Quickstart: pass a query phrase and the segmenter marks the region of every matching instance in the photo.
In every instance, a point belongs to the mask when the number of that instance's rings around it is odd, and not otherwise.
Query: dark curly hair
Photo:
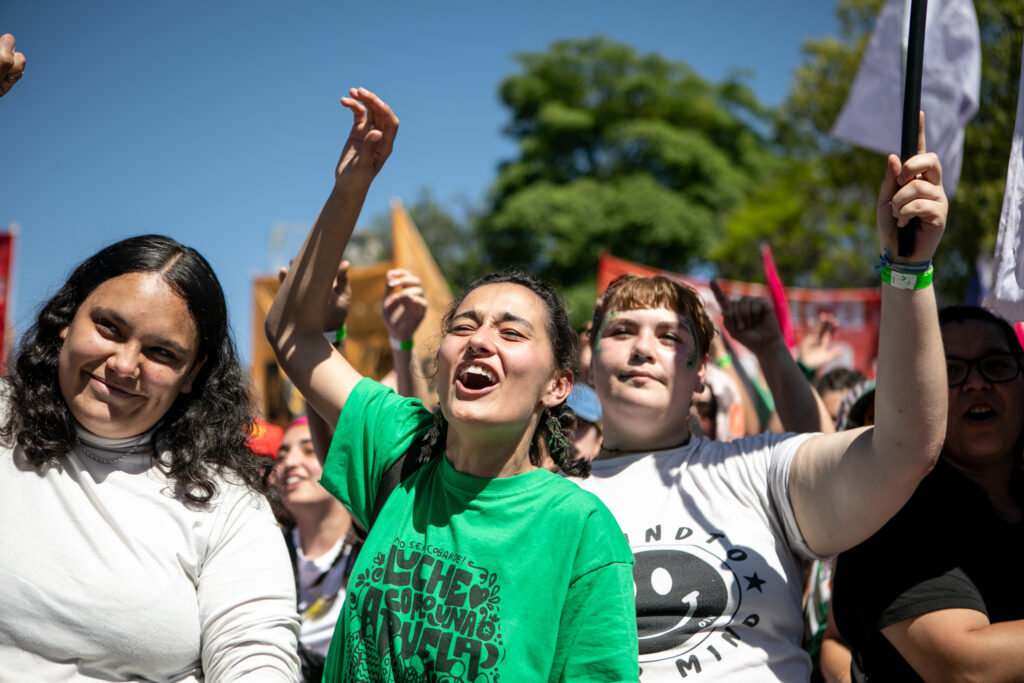
[[[175,482],[176,493],[187,507],[205,509],[217,493],[216,475],[227,476],[265,495],[272,495],[268,482],[270,467],[259,462],[246,445],[253,419],[247,377],[240,366],[229,330],[224,293],[210,265],[198,252],[162,235],[146,235],[129,238],[108,246],[79,264],[58,292],[41,309],[35,322],[22,339],[11,375],[6,379],[10,401],[6,422],[0,426],[0,435],[6,442],[19,444],[33,465],[55,464],[77,444],[75,421],[59,388],[58,363],[63,344],[61,334],[71,323],[80,305],[101,283],[129,273],[158,273],[184,300],[198,330],[198,359],[206,359],[194,380],[191,393],[181,393],[159,423],[152,442],[170,444],[170,462],[156,461],[167,476]]]
[[[545,325],[551,344],[553,362],[557,369],[572,373],[575,366],[577,335],[570,325],[566,308],[562,299],[552,287],[529,272],[518,269],[504,269],[485,276],[475,281],[456,298],[448,309],[442,321],[442,334],[447,334],[451,327],[455,313],[467,295],[474,290],[485,285],[510,283],[524,287],[541,299],[547,313]],[[589,461],[579,457],[572,441],[577,417],[564,401],[546,411],[541,417],[531,442],[530,460],[533,465],[541,466],[544,456],[548,455],[561,471],[571,476],[588,477],[591,469]]]

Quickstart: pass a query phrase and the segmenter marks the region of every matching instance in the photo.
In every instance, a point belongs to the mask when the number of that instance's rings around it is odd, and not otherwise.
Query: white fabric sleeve
[[[772,443],[768,477],[769,494],[774,508],[783,528],[789,548],[798,556],[806,560],[823,559],[827,556],[819,556],[809,548],[803,537],[796,519],[789,494],[789,473],[793,458],[800,445],[816,434],[807,432],[806,434],[787,434]]]
[[[199,575],[197,591],[201,630],[202,663],[207,683],[218,683],[241,680],[259,682],[298,681],[300,675],[297,648],[300,621],[297,613],[294,578],[283,536],[264,498],[247,490],[223,483],[218,496],[216,517]]]

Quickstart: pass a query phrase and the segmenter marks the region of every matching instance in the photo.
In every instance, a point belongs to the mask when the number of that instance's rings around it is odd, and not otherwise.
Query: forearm
[[[775,406],[784,429],[793,432],[815,432],[821,429],[819,406],[813,390],[782,340],[755,351],[759,363],[775,402]]]
[[[392,349],[392,354],[396,378],[397,393],[402,396],[409,397],[416,397],[415,389],[412,376],[411,366],[414,356],[411,350]]]
[[[892,512],[897,510],[937,460],[945,435],[948,391],[945,368],[945,361],[934,293],[931,287],[919,290],[900,290],[883,283],[875,407],[875,424],[872,441],[875,462],[884,469],[884,479],[891,482],[904,482]]]
[[[306,336],[322,336],[325,319],[325,306],[346,247],[355,226],[369,187],[369,182],[357,185],[335,185],[307,238],[294,261],[271,306],[265,325],[268,338],[286,370],[296,338]]]
[[[995,683],[1024,680],[1024,619],[990,624],[981,613],[965,609],[941,610],[884,629],[883,633],[923,679],[931,681],[982,681]],[[962,628],[964,622],[956,623],[962,619],[975,623],[975,628]]]

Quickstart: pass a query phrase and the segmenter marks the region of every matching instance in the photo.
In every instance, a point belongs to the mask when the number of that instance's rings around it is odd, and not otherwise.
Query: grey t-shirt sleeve
[[[811,551],[803,537],[796,519],[789,494],[789,474],[792,461],[798,448],[808,439],[817,435],[812,433],[779,435],[772,441],[768,475],[769,494],[773,505],[782,524],[788,545],[793,552],[801,558],[811,560],[825,558]]]

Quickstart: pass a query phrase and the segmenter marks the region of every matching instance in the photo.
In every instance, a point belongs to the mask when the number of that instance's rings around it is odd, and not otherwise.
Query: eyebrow
[[[512,322],[523,326],[532,332],[535,328],[528,320],[509,311],[505,311],[496,321],[502,323]],[[473,322],[479,324],[482,318],[481,314],[475,310],[470,310],[455,314],[453,321],[461,319],[468,319]]]
[[[92,313],[100,315],[111,319],[120,326],[125,327],[131,327],[117,311],[103,306],[97,306],[92,309]],[[180,344],[176,341],[168,338],[160,337],[151,340],[158,346],[166,347],[175,352],[183,356],[188,354],[188,349]]]

